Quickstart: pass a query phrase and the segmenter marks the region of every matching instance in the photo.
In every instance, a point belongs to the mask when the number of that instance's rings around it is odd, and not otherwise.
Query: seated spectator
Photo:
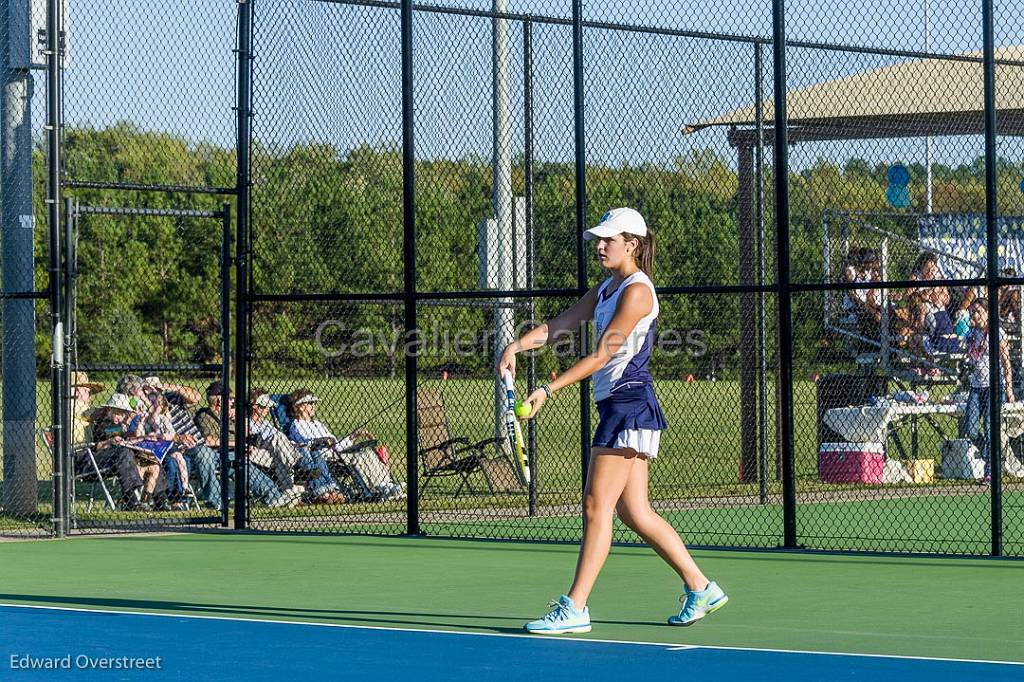
[[[294,471],[297,469],[309,477],[309,499],[312,503],[341,504],[347,500],[330,472],[329,466],[321,450],[313,451],[307,448],[297,448],[284,433],[273,426],[267,419],[274,404],[267,392],[255,387],[250,393],[249,408],[249,430],[250,460],[273,468],[280,490],[297,489],[301,492],[303,486],[294,486]],[[262,457],[263,463],[258,462]]]
[[[316,419],[316,410],[319,398],[307,389],[300,389],[290,394],[288,404],[289,414],[292,419],[288,435],[291,440],[308,445],[311,450],[325,450],[328,458],[335,458],[351,468],[357,483],[362,487],[364,495],[385,500],[405,498],[403,487],[394,482],[387,467],[373,451],[345,451],[354,444],[354,439],[366,435],[364,431],[353,432],[341,440],[337,439],[324,423]]]
[[[143,452],[131,450],[128,446],[137,438],[131,432],[131,422],[141,416],[133,407],[130,397],[121,393],[114,393],[100,409],[94,413],[92,435],[94,440],[97,457],[109,461],[108,449],[112,451],[111,455],[119,460],[123,459],[120,449],[128,450],[132,455],[143,482],[136,504],[132,504],[132,500],[128,499],[128,507],[146,509],[165,506],[167,482],[159,463],[146,457]]]
[[[945,287],[910,287],[898,300],[906,299],[906,310],[898,309],[899,318],[905,323],[907,337],[913,340],[911,344],[921,351],[921,339],[926,331],[928,314],[939,309],[945,310],[949,304],[949,290]],[[917,259],[911,273],[911,280],[924,282],[945,277],[939,266],[936,254],[924,251]]]
[[[158,441],[165,441],[171,444],[162,461],[168,483],[168,499],[177,509],[187,509],[186,492],[189,488],[189,471],[183,451],[184,442],[176,435],[168,401],[157,388],[142,380],[142,391],[137,396],[140,400],[140,409],[146,409],[145,415],[134,426],[134,434]]]
[[[930,252],[920,254],[912,270],[911,279],[917,281],[927,281],[944,279],[945,275],[941,269],[937,254]],[[908,289],[908,295],[918,291],[932,291],[930,298],[934,304],[945,309],[950,305],[950,294],[947,287],[935,287],[928,289]]]
[[[866,248],[862,252],[862,257],[860,281],[866,283],[873,283],[882,281],[882,268],[881,259],[877,250]],[[882,290],[875,287],[866,290],[862,290],[863,308],[870,320],[876,325],[881,321],[882,298]]]
[[[142,380],[144,393],[152,401],[159,396],[166,402],[166,410],[174,440],[182,447],[187,470],[194,483],[194,493],[210,509],[221,509],[221,489],[218,477],[220,467],[219,454],[208,447],[202,434],[195,425],[191,411],[200,401],[201,395],[198,390],[183,385],[163,383],[158,376],[149,376]]]
[[[195,414],[194,422],[204,439],[206,445],[211,448],[220,448],[221,437],[221,401],[224,386],[220,381],[215,381],[207,387],[207,407],[201,409]],[[249,490],[252,497],[271,507],[293,506],[299,502],[298,495],[282,493],[269,476],[256,466],[247,466]],[[230,395],[227,407],[228,426],[227,441],[229,447],[234,448],[235,425],[234,420],[234,398]]]
[[[952,320],[947,310],[934,302],[934,299],[925,303],[925,314],[922,343],[923,350],[929,355],[958,353],[963,350],[963,343],[957,334]]]
[[[72,466],[76,475],[91,474],[94,470],[89,457],[95,440],[93,434],[94,428],[91,419],[98,415],[98,411],[90,406],[93,395],[103,389],[103,384],[91,382],[86,372],[72,372],[71,377],[72,401]],[[142,508],[141,504],[144,481],[133,452],[124,446],[112,445],[92,453],[99,468],[113,468],[116,473],[122,493],[121,507],[129,510]]]
[[[847,290],[842,303],[843,309],[846,314],[848,323],[856,323],[861,335],[871,339],[878,339],[881,316],[881,291],[877,288],[861,288]],[[855,248],[850,250],[844,262],[843,271],[844,281],[852,283],[866,284],[881,280],[881,267],[879,258],[873,250],[866,248]]]
[[[841,266],[842,272],[842,278],[845,283],[860,283],[860,249],[850,249]],[[856,324],[858,320],[856,312],[860,304],[858,290],[851,289],[844,292],[841,304],[844,315],[844,321],[848,324]]]

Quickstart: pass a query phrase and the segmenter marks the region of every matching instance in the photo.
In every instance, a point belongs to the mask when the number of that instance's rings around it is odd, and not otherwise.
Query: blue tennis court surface
[[[509,681],[510,674],[518,679],[611,680],[633,679],[643,681],[697,677],[715,680],[746,680],[757,679],[816,680],[863,679],[913,681],[1024,680],[1024,664],[721,648],[506,635],[392,629],[217,618],[9,606],[0,606],[0,679],[126,679],[257,680],[318,679],[439,680],[465,679]],[[71,667],[67,670],[37,669],[46,665]]]

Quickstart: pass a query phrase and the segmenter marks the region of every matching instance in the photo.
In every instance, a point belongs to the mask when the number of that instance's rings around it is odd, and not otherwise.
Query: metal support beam
[[[403,157],[403,247],[405,265],[404,274],[404,319],[407,343],[406,348],[411,348],[408,342],[419,343],[416,294],[415,186],[414,101],[413,26],[413,0],[401,0],[401,49]],[[411,535],[420,534],[419,508],[417,415],[418,355],[414,352],[405,354],[406,409],[407,493],[407,533]]]
[[[1002,556],[1002,466],[1001,419],[1003,392],[1011,386],[1003,386],[1001,361],[999,352],[1001,331],[999,320],[999,291],[997,178],[997,114],[994,48],[994,15],[993,0],[983,0],[983,65],[985,129],[986,243],[986,288],[988,293],[989,347],[989,421],[987,427],[989,451],[986,455],[989,459],[991,470],[991,555]]]
[[[248,227],[251,196],[250,160],[251,142],[253,0],[238,0],[237,89],[237,161],[236,184],[237,198],[236,239],[236,310],[235,395],[239,399],[236,408],[236,438],[234,446],[235,494],[235,506],[234,521],[236,529],[245,529],[248,523],[248,494],[246,440],[248,412],[245,398],[248,392],[249,320],[251,312],[247,297],[249,282],[248,274],[249,242]],[[222,430],[222,439],[226,439],[227,433]],[[228,505],[225,498],[221,503]],[[224,400],[222,410],[227,406]]]
[[[588,289],[587,262],[583,234],[587,221],[586,157],[585,142],[583,36],[583,13],[582,0],[573,0],[572,7],[573,49],[574,116],[576,188],[576,221],[577,295],[582,296]],[[590,378],[580,381],[581,473],[582,484],[585,489],[589,465],[591,430]],[[588,353],[591,345],[589,327],[585,325],[581,329],[580,358]]]
[[[779,294],[778,306],[779,370],[779,440],[781,445],[783,489],[783,543],[786,548],[797,548],[797,544],[793,398],[792,294],[790,289],[788,148],[785,22],[785,0],[773,0],[774,109],[776,113],[774,131],[774,166],[777,282]]]
[[[756,480],[758,470],[757,395],[758,378],[757,371],[757,324],[756,305],[758,295],[754,292],[746,292],[739,295],[739,309],[740,414],[739,479],[741,483],[749,483]],[[738,204],[737,211],[739,255],[738,274],[740,285],[751,285],[755,283],[755,275],[757,242],[755,229],[754,172],[754,156],[752,147],[740,147],[738,151]]]
[[[525,286],[527,291],[532,291],[534,286],[534,275],[535,253],[533,215],[534,205],[533,152],[533,23],[528,21],[523,23],[523,82],[524,104],[524,179],[525,219],[526,223],[525,236],[526,261]],[[527,445],[529,464],[531,474],[528,495],[528,514],[534,517],[537,513],[537,488],[538,484],[537,431],[535,420],[528,420],[527,425]],[[537,365],[535,352],[529,352],[527,360],[527,396],[537,388]],[[535,297],[530,297],[528,304],[529,323],[536,324]]]

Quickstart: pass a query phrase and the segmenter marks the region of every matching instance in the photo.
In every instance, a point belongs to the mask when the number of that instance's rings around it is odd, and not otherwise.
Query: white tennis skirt
[[[623,448],[632,449],[650,459],[657,458],[659,448],[661,431],[649,429],[626,429],[618,433],[611,447],[616,449]]]

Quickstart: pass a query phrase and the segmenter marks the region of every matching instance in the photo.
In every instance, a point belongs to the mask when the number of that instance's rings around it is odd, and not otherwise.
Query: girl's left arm
[[[603,367],[622,346],[639,321],[653,310],[654,300],[649,288],[641,284],[629,285],[622,294],[610,323],[603,333],[594,352],[581,359],[547,385],[548,389],[553,393],[588,377]],[[547,399],[547,392],[542,387],[529,396],[528,400],[533,406],[533,410],[527,419],[534,417]]]

